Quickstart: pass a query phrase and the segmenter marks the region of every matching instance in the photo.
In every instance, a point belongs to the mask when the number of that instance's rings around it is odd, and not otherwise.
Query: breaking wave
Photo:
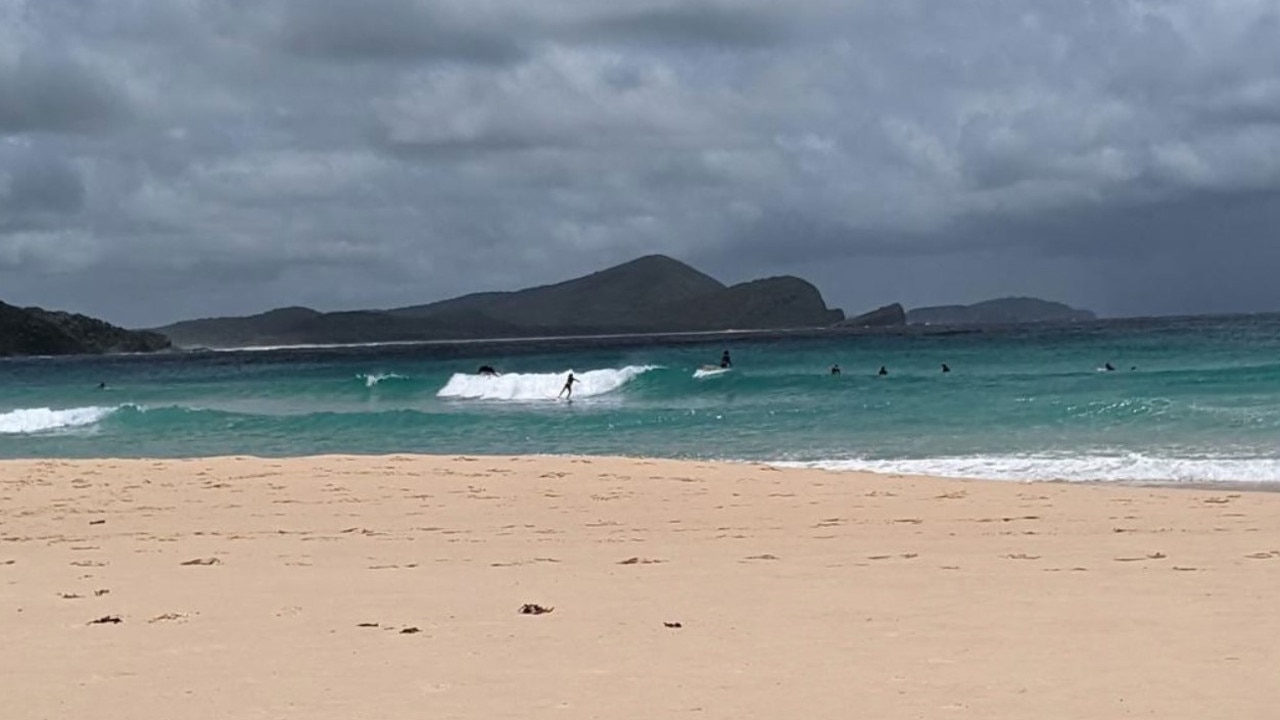
[[[576,382],[573,389],[573,397],[592,397],[612,392],[648,371],[655,370],[658,366],[627,366],[615,369],[610,368],[591,370],[580,373],[570,370],[557,373],[510,373],[493,376],[473,374],[455,373],[437,393],[440,398],[514,401],[554,400],[563,388],[568,374],[573,372]]]
[[[406,376],[401,375],[393,373],[379,373],[357,374],[357,378],[363,380],[367,388],[373,388],[384,381],[391,380],[403,380],[410,379]]]
[[[1159,456],[1141,453],[1128,453],[1116,455],[992,455],[956,456],[918,459],[850,460],[776,463],[788,467],[810,467],[840,471],[866,471],[882,473],[1002,480],[1149,482],[1153,483],[1280,482],[1280,459],[1206,456],[1190,457]]]
[[[0,413],[0,434],[29,434],[54,431],[62,429],[89,426],[97,423],[120,408],[113,407],[90,406],[64,409],[38,408],[22,408]]]

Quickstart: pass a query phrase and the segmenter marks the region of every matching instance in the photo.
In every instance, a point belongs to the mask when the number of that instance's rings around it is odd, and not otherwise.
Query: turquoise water
[[[280,456],[326,453],[584,453],[765,461],[995,478],[1190,481],[1280,481],[1280,316],[1103,322],[1056,328],[995,329],[965,334],[877,335],[607,349],[584,343],[551,351],[535,342],[503,345],[502,353],[466,345],[276,350],[124,357],[20,359],[0,362],[0,457],[162,457],[233,454]],[[733,353],[733,371],[695,379],[699,365],[716,362],[725,347]],[[582,379],[571,404],[553,399],[570,369]],[[496,379],[474,375],[478,364],[492,364],[504,373]],[[834,362],[844,370],[838,377],[827,372]]]

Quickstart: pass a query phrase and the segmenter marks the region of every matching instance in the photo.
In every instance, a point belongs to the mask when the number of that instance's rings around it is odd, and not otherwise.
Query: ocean
[[[0,458],[184,457],[222,455],[291,456],[331,453],[596,454],[747,461],[994,479],[1156,482],[1280,482],[1280,314],[1233,317],[1118,320],[1058,326],[990,328],[950,333],[917,332],[645,344],[608,348],[589,340],[476,345],[461,343],[176,353],[162,355],[11,359],[0,361]],[[732,371],[707,375],[698,368],[716,364],[725,348],[733,354]],[[570,403],[555,398],[570,370],[580,379]],[[482,363],[498,368],[498,378],[475,374]]]

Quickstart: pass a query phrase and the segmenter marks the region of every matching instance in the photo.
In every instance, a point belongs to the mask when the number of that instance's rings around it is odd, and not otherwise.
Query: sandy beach
[[[846,718],[1270,718],[1280,700],[1280,493],[952,480],[704,463],[611,458],[328,456],[287,460],[231,458],[166,461],[7,461],[0,464],[0,715],[7,719],[270,718]]]

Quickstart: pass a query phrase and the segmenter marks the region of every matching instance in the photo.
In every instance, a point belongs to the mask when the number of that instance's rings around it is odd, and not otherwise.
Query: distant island
[[[970,305],[956,305],[925,307],[911,310],[906,313],[906,323],[913,325],[943,325],[950,326],[1015,324],[1049,322],[1076,322],[1096,320],[1096,315],[1090,311],[1073,308],[1061,303],[1026,297],[1011,297],[991,300]]]
[[[282,308],[251,316],[207,318],[180,322],[154,329],[182,348],[221,348],[457,340],[472,340],[728,331],[762,331],[806,329],[835,332],[920,325],[962,326],[1093,319],[1093,314],[1061,304],[1029,298],[1008,298],[970,305],[923,308],[907,311],[897,302],[847,320],[842,310],[829,308],[815,285],[795,276],[772,277],[729,286],[684,263],[662,255],[649,255],[595,273],[554,284],[514,291],[476,293],[433,303],[388,309],[323,312],[303,307]]]
[[[668,256],[651,255],[565,282],[516,291],[477,293],[429,304],[389,309],[324,313],[303,307],[285,308],[247,317],[224,317],[185,321],[155,329],[180,346],[220,348],[256,346],[541,337],[615,334],[829,327],[845,317],[841,310],[828,308],[816,286],[794,276],[772,277],[730,286]]]
[[[36,307],[21,308],[0,302],[0,357],[43,355],[96,354],[115,353],[145,353],[168,349],[172,345],[167,337],[156,332],[127,330],[84,315],[47,310]]]
[[[245,317],[217,317],[185,321],[150,330],[127,330],[84,315],[0,304],[0,356],[130,353],[153,352],[177,347],[223,349],[262,346],[322,345],[453,340],[480,340],[731,331],[832,333],[872,331],[919,326],[955,327],[1094,320],[1095,313],[1036,298],[1004,298],[973,304],[906,309],[896,302],[847,319],[840,309],[829,308],[815,285],[795,276],[778,276],[728,286],[688,265],[663,255],[651,255],[560,283],[507,292],[476,293],[433,303],[388,309],[323,312],[303,307],[287,307]]]

